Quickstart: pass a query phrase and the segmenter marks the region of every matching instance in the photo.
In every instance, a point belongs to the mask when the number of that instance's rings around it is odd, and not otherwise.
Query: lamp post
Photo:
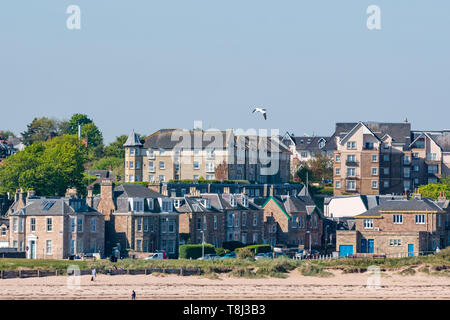
[[[204,236],[204,230],[200,230],[200,231],[202,234],[202,259],[204,259],[204,243],[205,245]]]

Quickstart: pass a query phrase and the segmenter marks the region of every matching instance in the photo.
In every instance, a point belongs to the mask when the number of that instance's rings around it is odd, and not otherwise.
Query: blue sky
[[[346,0],[342,1],[330,0],[301,1],[297,0],[145,0],[139,1],[93,0],[49,0],[33,1],[5,0],[0,2],[0,128],[21,132],[34,117],[45,116],[68,119],[75,112],[87,113],[103,131],[106,142],[133,129],[143,134],[148,134],[160,128],[192,128],[194,120],[203,120],[203,128],[275,128],[300,134],[330,135],[336,121],[380,121],[401,122],[407,116],[414,129],[442,129],[450,127],[448,123],[450,100],[450,1],[444,0]],[[74,3],[81,7],[81,30],[67,30],[66,25],[66,7]],[[381,30],[371,31],[366,28],[366,9],[373,3],[381,8]],[[269,112],[267,121],[250,113],[253,106],[264,106]]]

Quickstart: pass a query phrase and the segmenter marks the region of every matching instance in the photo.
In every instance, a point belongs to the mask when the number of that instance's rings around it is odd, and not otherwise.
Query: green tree
[[[431,198],[437,200],[440,195],[441,192],[444,192],[447,198],[450,197],[450,184],[438,183],[435,183],[431,184],[423,185],[419,187],[422,197],[426,197]]]
[[[84,165],[85,157],[76,137],[72,135],[64,135],[45,142],[35,142],[30,146],[26,147],[24,151],[18,153],[6,159],[0,167],[0,193],[8,192],[13,192],[18,188],[22,188],[26,190],[34,189],[37,194],[44,196],[64,195],[67,187],[74,187],[83,192],[86,186],[84,180]]]
[[[125,170],[124,167],[124,160],[123,158],[115,157],[104,157],[92,163],[90,170],[108,170],[112,167],[112,171],[116,178],[116,181],[120,181],[124,175]]]
[[[104,148],[104,156],[109,157],[124,158],[125,156],[125,150],[123,146],[123,145],[126,141],[128,137],[127,135],[121,135],[115,138],[117,139]]]
[[[84,114],[75,113],[68,122],[69,123],[70,131],[71,134],[78,134],[78,125],[81,125],[83,128],[83,126],[94,122],[86,115]]]
[[[306,184],[307,180],[309,180],[310,183],[312,179],[312,172],[310,168],[309,167],[308,163],[304,162],[297,171],[296,174],[297,176],[303,184]],[[307,178],[308,176],[308,179]]]
[[[311,182],[320,182],[323,180],[329,180],[333,178],[333,161],[331,157],[329,157],[321,152],[315,154],[314,158],[308,161],[308,167],[312,173],[312,177],[309,177]]]
[[[0,138],[1,138],[5,140],[7,140],[10,136],[15,137],[17,136],[11,131],[7,130],[6,131],[0,130]]]
[[[56,120],[45,117],[35,118],[31,123],[27,125],[27,130],[22,133],[23,139],[23,143],[26,145],[30,145],[36,142],[41,141],[45,141],[54,137],[58,135],[58,128]]]

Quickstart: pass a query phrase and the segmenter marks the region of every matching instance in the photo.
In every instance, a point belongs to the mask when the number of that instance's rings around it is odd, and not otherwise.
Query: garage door
[[[353,245],[340,245],[339,248],[340,256],[342,257],[346,257],[353,254]]]

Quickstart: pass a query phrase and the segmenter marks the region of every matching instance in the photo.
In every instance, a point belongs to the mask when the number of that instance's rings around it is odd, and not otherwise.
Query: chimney
[[[263,196],[266,197],[268,196],[267,188],[267,184],[264,184],[263,191]]]
[[[189,189],[189,194],[191,195],[195,195],[196,194],[196,190],[197,190],[195,186],[191,186]]]
[[[420,190],[418,187],[413,195],[413,199],[421,200],[422,199],[421,195]]]
[[[16,192],[14,197],[14,201],[17,202],[19,201],[20,197],[20,189],[16,189]]]
[[[33,190],[28,190],[27,194],[27,198],[34,197],[35,195],[35,191]]]
[[[87,193],[86,202],[88,206],[93,207],[93,198],[94,198],[93,194],[93,190],[94,189],[90,188],[88,190],[87,188]]]
[[[163,183],[165,184],[162,184],[161,189],[161,194],[165,195],[163,196],[168,196],[168,191],[167,184]]]
[[[245,196],[246,192],[246,188],[244,185],[242,192],[242,194],[244,194]]]
[[[274,189],[273,184],[271,184],[270,189],[270,196],[273,196],[274,194]]]
[[[150,182],[147,187],[151,190],[156,191],[154,192],[162,193],[162,184],[157,182]]]
[[[110,216],[115,210],[115,205],[113,195],[113,185],[112,180],[106,179],[101,182],[101,186],[100,201],[98,205],[97,210],[105,215],[105,221],[109,221],[110,220]]]
[[[225,194],[229,194],[230,192],[230,188],[227,186],[223,188],[223,193]]]
[[[77,191],[77,189],[75,188],[68,188],[66,191],[65,197],[68,198],[78,198]]]
[[[439,202],[444,202],[448,199],[446,199],[446,195],[444,191],[441,191],[439,196],[438,199]]]

